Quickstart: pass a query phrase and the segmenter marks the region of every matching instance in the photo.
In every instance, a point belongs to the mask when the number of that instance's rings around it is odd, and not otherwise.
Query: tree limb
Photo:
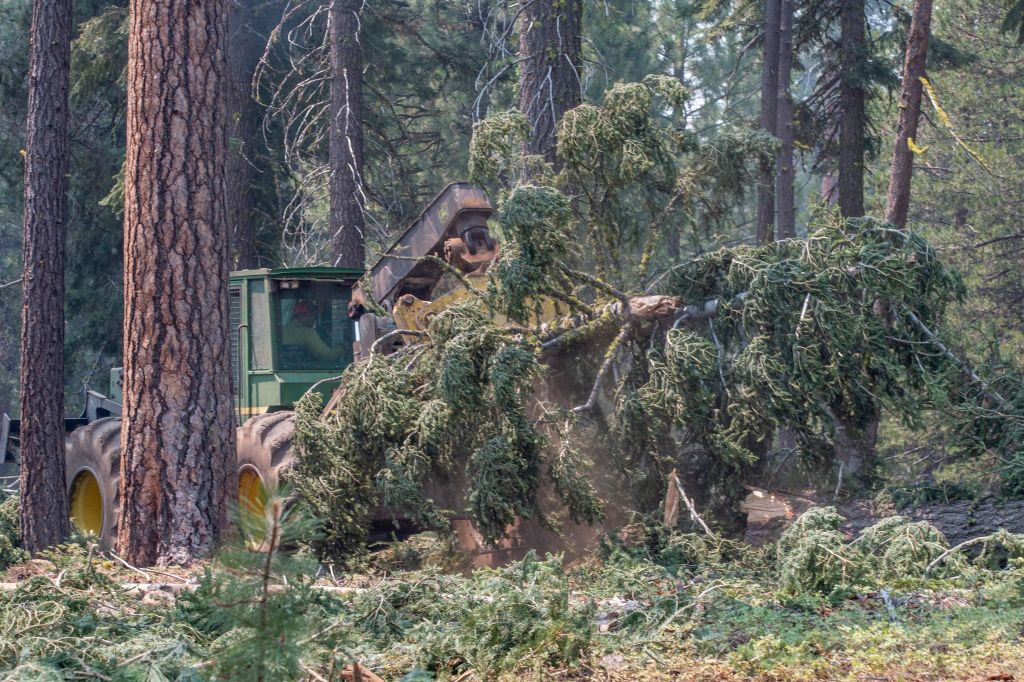
[[[595,406],[605,380],[612,367],[619,348],[633,328],[632,323],[626,323],[607,349],[604,360],[599,370],[587,400],[584,404],[573,408],[573,413],[580,414],[592,411]]]
[[[400,335],[406,335],[420,337],[429,337],[429,333],[425,331],[402,329],[397,329],[387,333],[375,340],[371,346],[370,351],[371,357],[377,354],[379,346],[384,342]]]
[[[698,514],[692,502],[686,493],[675,470],[673,470],[672,477],[680,495],[690,513],[692,519],[697,522],[706,533],[710,536],[715,537],[715,535],[703,520]]]

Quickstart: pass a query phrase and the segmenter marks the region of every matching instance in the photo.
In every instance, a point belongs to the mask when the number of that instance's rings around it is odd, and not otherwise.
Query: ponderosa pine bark
[[[63,403],[64,383],[64,258],[67,210],[66,193],[69,162],[69,112],[68,89],[72,19],[72,0],[34,0],[32,13],[25,162],[24,218],[21,334],[20,341],[20,407],[21,411],[20,518],[22,545],[33,554],[63,540],[70,532],[67,492],[65,486]]]
[[[793,109],[791,90],[791,78],[793,58],[793,0],[780,0],[780,26],[777,101],[777,119],[776,134],[780,141],[780,149],[776,162],[776,239],[795,238],[795,206],[794,187],[795,179],[794,154]]]
[[[914,156],[908,141],[916,139],[920,113],[923,87],[921,79],[925,74],[933,1],[929,0],[914,0],[910,31],[908,36],[896,130],[896,138],[889,186],[885,219],[899,229],[906,228],[909,206]]]
[[[238,494],[234,469],[235,439],[230,383],[228,295],[229,245],[224,199],[226,129],[224,95],[227,0],[131,0],[127,78],[127,142],[125,172],[124,389],[120,490],[122,505],[117,541],[128,561],[136,565],[188,564],[211,551],[226,524],[228,506]]]
[[[864,215],[864,163],[866,143],[865,138],[867,126],[866,93],[863,87],[867,47],[866,36],[865,0],[841,0],[840,11],[840,117],[839,130],[838,201],[841,215],[845,217],[858,217]]]
[[[330,168],[330,219],[333,266],[363,268],[365,259],[364,233],[363,142],[362,116],[363,56],[360,35],[360,16],[363,0],[332,0],[329,16],[330,32],[330,115],[329,146]]]
[[[759,122],[761,129],[774,135],[777,131],[777,113],[779,73],[780,29],[780,0],[766,0],[764,4],[764,24],[762,45],[763,53],[762,63],[760,117]],[[773,165],[769,163],[761,167],[758,183],[758,195],[756,225],[756,236],[759,244],[774,241],[775,207],[775,186]]]
[[[582,48],[582,0],[535,0],[524,5],[520,21],[520,49],[519,110],[527,116],[530,124],[530,132],[524,151],[529,154],[540,155],[549,163],[556,164],[556,128],[558,122],[566,111],[579,105],[581,100]]]

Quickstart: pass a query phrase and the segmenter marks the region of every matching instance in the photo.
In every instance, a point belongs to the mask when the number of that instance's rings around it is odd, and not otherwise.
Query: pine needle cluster
[[[317,562],[310,556],[297,553],[293,550],[314,533],[318,524],[299,513],[298,507],[277,490],[263,492],[261,505],[252,508],[242,507],[238,513],[237,526],[239,535],[234,542],[221,550],[213,564],[208,565],[197,589],[182,596],[179,606],[193,626],[213,639],[210,645],[211,660],[216,676],[224,679],[266,682],[297,679],[303,675],[302,663],[312,637],[323,624],[322,594],[314,588],[310,576],[315,573]]]
[[[601,514],[588,482],[566,463],[579,460],[575,452],[555,451],[550,459],[545,454],[551,440],[545,425],[550,419],[531,396],[544,371],[534,348],[518,336],[493,323],[478,300],[440,312],[430,323],[430,344],[414,346],[392,356],[374,355],[368,362],[351,367],[342,378],[342,400],[338,409],[322,418],[317,397],[308,395],[297,406],[297,446],[302,455],[290,475],[313,509],[325,518],[321,552],[339,557],[353,550],[364,535],[366,509],[378,502],[408,514],[423,525],[443,529],[454,510],[428,495],[428,487],[443,488],[438,481],[464,482],[465,490],[443,499],[462,504],[486,539],[499,540],[514,520],[537,515],[536,497],[543,478],[549,480],[578,516],[594,522]]]
[[[1012,568],[1024,557],[1024,537],[1003,531],[973,539],[951,548],[944,534],[929,523],[898,516],[883,519],[861,531],[855,539],[848,541],[841,527],[844,520],[833,507],[819,507],[805,512],[785,532],[775,547],[780,588],[792,594],[813,593],[826,595],[848,593],[857,589],[885,586],[918,585],[939,579],[954,580],[981,569],[996,570]]]

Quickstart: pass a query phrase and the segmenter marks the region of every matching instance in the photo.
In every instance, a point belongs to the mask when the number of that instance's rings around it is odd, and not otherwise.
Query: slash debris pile
[[[416,553],[425,563],[414,571],[385,570],[385,552],[361,574],[340,585],[321,574],[315,561],[285,549],[309,528],[295,510],[271,501],[263,534],[252,535],[195,575],[131,571],[78,544],[58,548],[45,559],[13,566],[0,598],[0,671],[4,680],[189,680],[337,681],[353,679],[353,669],[388,680],[751,680],[855,680],[884,675],[896,679],[960,679],[1013,674],[1024,666],[1024,537],[1000,533],[951,550],[940,533],[927,525],[889,518],[850,541],[835,530],[840,519],[832,509],[814,509],[793,525],[778,545],[759,549],[711,536],[687,534],[659,525],[637,526],[606,540],[597,556],[566,570],[558,557],[529,557],[504,568],[448,576],[430,561],[445,558],[444,542],[424,539],[394,548],[406,558]]]

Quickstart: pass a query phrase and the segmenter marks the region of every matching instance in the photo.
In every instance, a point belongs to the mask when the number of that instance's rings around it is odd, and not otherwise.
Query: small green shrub
[[[20,530],[18,498],[14,495],[3,497],[0,492],[0,570],[4,570],[9,566],[27,559],[27,553],[20,549]]]
[[[316,566],[315,560],[291,550],[315,533],[316,523],[304,517],[298,507],[287,503],[287,495],[274,490],[266,495],[263,515],[241,509],[238,520],[239,537],[219,553],[213,566],[207,568],[196,591],[181,596],[182,617],[213,638],[210,649],[218,679],[272,682],[300,679],[303,675],[302,662],[308,652],[311,634],[324,625],[324,612],[317,606],[325,595],[315,589],[310,578]]]
[[[860,552],[865,568],[876,579],[889,581],[905,578],[919,578],[924,576],[929,564],[949,548],[946,538],[938,529],[926,522],[914,522],[903,516],[894,516],[882,520],[861,532],[855,548]],[[954,561],[945,565],[949,568],[954,567]]]
[[[834,507],[819,507],[810,509],[802,515],[784,532],[777,545],[777,557],[780,586],[783,590],[793,593],[806,592],[828,593],[840,585],[849,582],[859,569],[858,563],[849,557],[844,536],[839,528],[843,520]]]
[[[562,566],[561,557],[551,556],[539,561],[532,552],[521,561],[498,570],[479,570],[467,578],[438,575],[424,576],[412,581],[391,581],[356,597],[347,610],[355,632],[349,646],[354,650],[405,653],[404,665],[453,675],[473,667],[483,679],[493,679],[500,673],[548,666],[573,667],[588,650],[595,631],[593,603],[571,602],[569,579]]]

